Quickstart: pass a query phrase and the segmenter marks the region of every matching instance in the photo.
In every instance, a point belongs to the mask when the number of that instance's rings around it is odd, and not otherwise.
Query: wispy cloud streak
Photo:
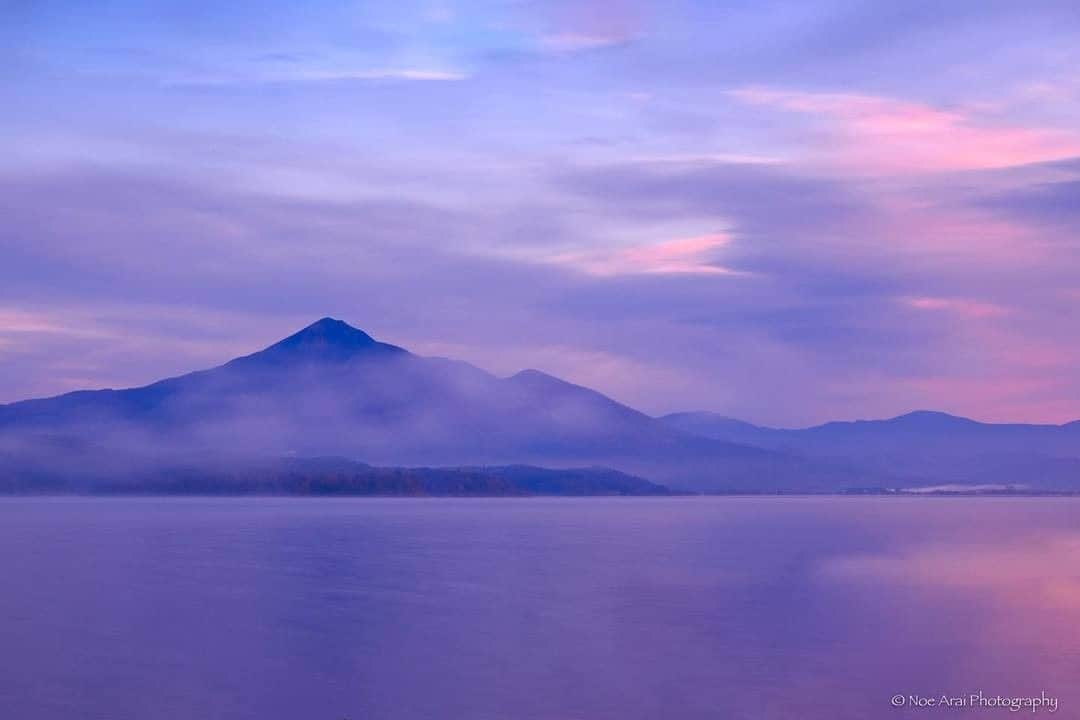
[[[916,102],[858,94],[793,91],[752,87],[732,91],[730,95],[745,103],[819,118],[824,121],[823,147],[810,149],[826,163],[883,173],[902,172],[936,172],[1001,168],[1064,159],[1080,153],[1080,137],[1077,133],[1051,129],[986,123],[975,111],[947,110]]]

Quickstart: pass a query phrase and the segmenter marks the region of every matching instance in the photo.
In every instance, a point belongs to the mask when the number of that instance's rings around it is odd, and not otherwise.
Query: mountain
[[[0,472],[52,482],[59,476],[88,488],[120,473],[157,477],[163,469],[190,465],[196,457],[205,465],[256,465],[268,458],[337,456],[388,466],[494,466],[526,464],[563,468],[601,465],[691,490],[761,492],[784,490],[825,491],[866,482],[839,464],[810,462],[786,453],[684,433],[597,392],[530,369],[502,379],[463,362],[419,356],[375,338],[339,320],[324,318],[265,349],[213,368],[130,389],[86,391],[0,406]]]
[[[921,410],[888,419],[833,422],[802,429],[777,429],[744,423],[719,414],[704,412],[675,413],[658,418],[671,428],[709,438],[746,444],[821,461],[842,462],[873,476],[888,472],[920,485],[979,484],[1022,486],[1027,490],[1066,491],[1080,490],[1080,422],[1062,425],[985,423],[945,413]]]
[[[681,413],[656,419],[589,389],[532,369],[502,378],[460,361],[416,355],[333,318],[324,318],[264,349],[213,368],[130,389],[85,391],[0,406],[0,488],[93,491],[119,484],[131,489],[178,477],[228,480],[263,472],[263,484],[282,481],[281,462],[302,463],[332,472],[316,458],[335,457],[400,473],[426,467],[432,472],[480,472],[493,492],[500,482],[514,484],[513,471],[490,469],[530,466],[529,477],[570,494],[589,486],[599,493],[612,490],[573,468],[605,468],[689,491],[758,493],[871,491],[945,484],[1022,485],[1031,490],[1080,490],[1080,425],[993,425],[925,410],[886,420],[829,423],[799,430],[767,428],[708,413]],[[367,487],[374,470],[346,472],[357,488]]]

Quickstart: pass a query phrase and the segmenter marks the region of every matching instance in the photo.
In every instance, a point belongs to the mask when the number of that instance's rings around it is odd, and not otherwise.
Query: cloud
[[[562,32],[542,35],[539,40],[541,48],[546,51],[556,53],[570,53],[622,45],[633,39],[632,35],[612,34],[608,35],[568,32]]]
[[[169,86],[207,87],[252,84],[290,84],[358,82],[376,83],[389,82],[454,82],[466,80],[471,76],[467,72],[432,68],[397,68],[341,69],[312,67],[267,71],[253,71],[249,73],[213,73],[181,74],[168,81]]]
[[[941,311],[955,313],[961,316],[974,319],[999,317],[1006,314],[1008,310],[998,305],[961,298],[925,297],[906,297],[900,299],[904,304],[915,309],[934,312]]]
[[[21,334],[30,333],[55,333],[69,331],[64,325],[47,316],[14,308],[0,308],[0,336],[17,333]]]
[[[749,105],[775,109],[822,119],[825,135],[811,151],[819,162],[876,173],[934,172],[999,168],[1064,159],[1080,153],[1080,135],[1055,129],[983,123],[975,112],[943,109],[916,102],[859,94],[811,92],[750,87],[730,91],[731,96]]]
[[[1046,225],[1063,226],[1074,233],[1080,229],[1080,180],[1065,180],[1067,181],[1034,183],[991,194],[979,200],[978,205],[1001,213],[1011,217]]]
[[[567,253],[553,256],[547,260],[555,264],[567,266],[586,273],[600,276],[643,273],[668,274],[730,274],[731,270],[724,267],[715,260],[716,251],[728,243],[730,238],[721,233],[677,239],[654,244],[607,250]]]
[[[539,3],[530,7],[534,22],[538,21],[544,29],[538,34],[537,41],[542,52],[554,54],[565,54],[596,50],[628,44],[641,36],[643,26],[641,10],[633,0],[579,0],[572,2],[557,1],[548,3]]]
[[[590,197],[616,214],[641,220],[668,219],[674,217],[690,217],[720,220],[738,217],[740,234],[752,233],[759,228],[812,228],[823,234],[860,214],[864,208],[856,190],[833,179],[801,174],[788,168],[757,162],[737,162],[700,156],[658,161],[648,160],[565,167],[555,173],[555,181],[570,190]]]
[[[436,69],[407,68],[405,69],[379,69],[350,71],[334,70],[320,71],[316,70],[308,71],[287,77],[288,80],[329,81],[368,80],[372,81],[387,80],[422,81],[460,81],[468,78],[468,73]]]

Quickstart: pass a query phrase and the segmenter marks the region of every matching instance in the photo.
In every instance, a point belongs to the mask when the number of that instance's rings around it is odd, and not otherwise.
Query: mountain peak
[[[916,410],[890,419],[886,422],[928,426],[940,426],[945,427],[963,425],[977,425],[977,422],[966,418],[939,411],[923,410]]]
[[[365,332],[343,321],[330,317],[324,317],[253,356],[276,362],[287,361],[345,361],[362,354],[377,353],[404,353],[405,351],[395,346],[378,342]]]
[[[371,336],[341,320],[329,317],[323,317],[292,335],[279,342],[277,346],[293,347],[310,346],[329,346],[353,348],[375,344],[375,340]]]

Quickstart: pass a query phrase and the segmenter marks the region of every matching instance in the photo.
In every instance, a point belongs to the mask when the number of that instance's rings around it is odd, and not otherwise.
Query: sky
[[[518,1],[274,2],[0,0],[0,403],[86,388],[133,386],[215,364],[270,344],[322,316],[331,315],[418,353],[459,358],[501,375],[533,367],[591,387],[650,413],[705,409],[760,423],[789,427],[934,408],[989,421],[1063,422],[1080,418],[1080,4],[1075,2],[767,0],[748,2]]]

